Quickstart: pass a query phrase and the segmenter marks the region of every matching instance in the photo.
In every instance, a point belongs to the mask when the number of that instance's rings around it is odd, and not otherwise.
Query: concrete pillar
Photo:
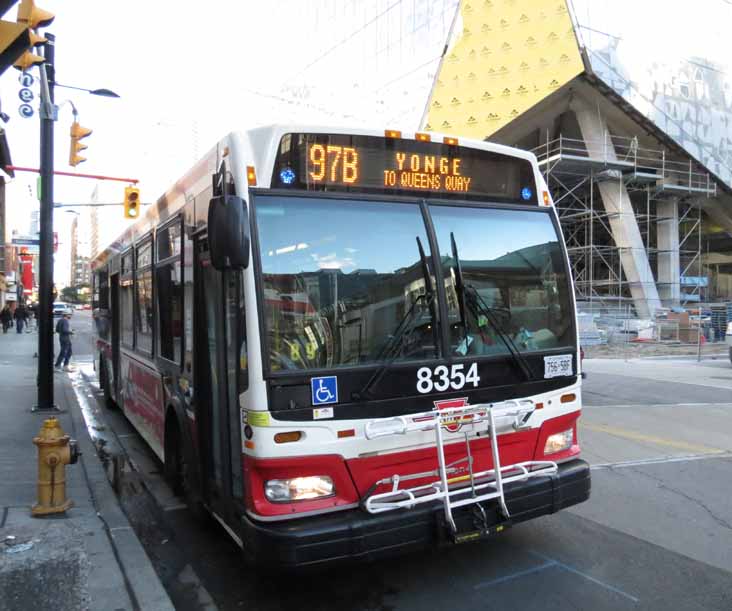
[[[614,241],[619,250],[622,268],[629,286],[637,314],[640,318],[650,318],[661,304],[645,248],[625,184],[620,177],[618,179],[600,182],[598,188],[609,222]],[[607,136],[609,132],[606,122],[597,109],[576,95],[571,102],[571,108],[575,114],[588,152],[591,158],[604,159],[611,162],[617,159],[613,144]]]
[[[665,200],[656,203],[657,221],[658,273],[658,292],[664,306],[672,307],[680,305],[680,265],[679,246],[678,201],[676,197]]]

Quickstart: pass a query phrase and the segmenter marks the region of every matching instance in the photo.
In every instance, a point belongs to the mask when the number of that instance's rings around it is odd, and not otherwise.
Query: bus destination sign
[[[530,161],[498,153],[443,143],[371,136],[332,134],[286,134],[281,141],[272,181],[272,187],[321,191],[340,191],[410,195],[419,194],[429,197],[510,201],[532,204],[537,204],[535,182]]]

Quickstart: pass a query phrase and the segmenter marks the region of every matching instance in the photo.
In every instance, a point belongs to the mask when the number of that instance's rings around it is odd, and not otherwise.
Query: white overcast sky
[[[70,89],[56,88],[56,103],[61,106],[55,130],[55,169],[140,179],[143,201],[153,201],[225,132],[303,115],[302,110],[266,96],[279,94],[281,84],[308,59],[300,29],[306,12],[305,3],[292,0],[270,2],[210,0],[203,4],[164,0],[129,0],[121,3],[110,0],[37,0],[37,5],[54,13],[57,18],[47,30],[56,35],[57,83],[90,88],[109,88],[120,94],[120,99],[101,98]],[[39,167],[39,124],[37,112],[31,120],[19,117],[19,72],[10,68],[0,78],[1,109],[12,118],[5,126],[14,165]],[[35,174],[18,173],[7,184],[8,239],[13,228],[27,234],[30,211],[37,203]],[[74,168],[68,167],[69,129],[72,119],[71,106],[62,102],[69,98],[78,109],[81,124],[95,131],[87,140],[86,162]],[[90,180],[55,177],[56,202],[87,202],[96,183]],[[72,215],[57,210],[54,221],[62,243],[57,256],[56,276],[63,282],[68,273],[68,237]],[[100,218],[105,238],[109,239],[124,226],[121,208],[101,208]],[[121,201],[124,183],[106,182],[100,185],[100,201]],[[13,7],[3,18],[14,21],[17,9]],[[33,105],[37,109],[38,84]]]

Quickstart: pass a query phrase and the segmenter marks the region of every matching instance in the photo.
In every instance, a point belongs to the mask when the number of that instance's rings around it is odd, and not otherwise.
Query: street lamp
[[[71,89],[88,92],[92,95],[100,96],[102,97],[119,98],[120,96],[115,92],[105,88],[95,89],[89,89],[75,86],[65,85],[60,84],[56,83],[55,86],[64,88]]]

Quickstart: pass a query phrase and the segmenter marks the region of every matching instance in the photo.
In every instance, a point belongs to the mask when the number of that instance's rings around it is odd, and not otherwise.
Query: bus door
[[[111,294],[110,303],[111,317],[110,315],[111,326],[112,364],[113,380],[110,389],[112,396],[117,400],[118,394],[117,392],[119,376],[120,352],[120,321],[119,298],[119,273],[111,275],[110,280]]]
[[[232,439],[238,439],[240,435],[239,418],[239,413],[236,375],[232,375],[231,358],[232,344],[230,330],[231,317],[229,291],[230,273],[218,271],[211,265],[207,237],[200,237],[195,244],[195,285],[196,289],[194,314],[196,334],[195,343],[195,375],[196,419],[198,427],[202,468],[203,493],[208,506],[224,520],[232,509],[232,467],[235,473],[240,473],[241,445],[232,444]],[[230,415],[236,414],[236,422]]]

